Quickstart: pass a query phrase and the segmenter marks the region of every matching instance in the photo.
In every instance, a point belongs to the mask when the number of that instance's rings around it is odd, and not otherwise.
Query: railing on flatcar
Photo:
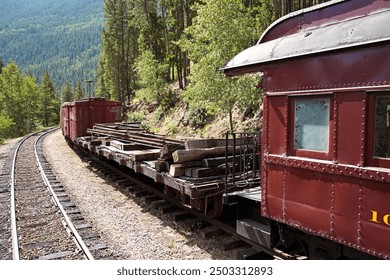
[[[226,132],[225,173],[225,194],[238,189],[242,189],[260,186],[260,178],[261,132]]]

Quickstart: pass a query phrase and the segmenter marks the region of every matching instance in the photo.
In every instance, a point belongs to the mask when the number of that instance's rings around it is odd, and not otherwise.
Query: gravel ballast
[[[184,228],[177,225],[167,217],[161,215],[156,211],[145,205],[138,203],[117,190],[108,182],[90,170],[87,163],[82,161],[69,146],[64,139],[59,129],[46,138],[44,142],[44,149],[45,155],[74,203],[78,206],[85,219],[91,222],[95,230],[100,233],[103,239],[119,259],[143,259],[164,260],[175,259],[179,260],[198,259],[232,259],[232,252],[221,251],[219,242],[213,239],[209,240],[202,239],[197,233]]]

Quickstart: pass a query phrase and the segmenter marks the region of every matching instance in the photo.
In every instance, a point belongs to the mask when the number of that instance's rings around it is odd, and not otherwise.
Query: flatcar
[[[78,137],[86,135],[88,128],[92,128],[95,123],[114,123],[122,120],[122,106],[120,102],[108,100],[103,98],[90,98],[72,102],[67,102],[62,105],[60,114],[61,118],[61,127],[63,135],[72,142]]]
[[[235,194],[238,208],[237,230],[242,235],[269,248],[281,245],[287,248],[300,247],[309,258],[342,259],[371,258],[390,259],[390,51],[390,31],[388,24],[390,17],[390,1],[378,0],[336,0],[292,13],[274,22],[263,34],[257,44],[239,53],[221,69],[228,77],[261,72],[264,101],[261,166],[261,191],[254,197],[246,192]]]
[[[130,151],[120,152],[117,147],[97,144],[109,141],[109,130],[125,135],[123,142],[113,141],[109,143],[141,147],[147,145],[144,141],[155,138],[153,148],[159,148],[164,143],[170,143],[172,148],[183,144],[149,133],[134,135],[119,130],[130,125],[117,123],[104,129],[100,126],[86,138],[88,129],[98,123],[114,123],[120,120],[120,102],[96,99],[64,104],[61,110],[63,134],[66,138],[99,155],[151,178],[163,186],[164,193],[179,200],[184,205],[214,217],[227,214],[235,217],[237,233],[258,246],[269,250],[280,249],[312,259],[390,259],[390,70],[390,29],[386,27],[390,17],[390,0],[334,0],[292,13],[274,22],[263,34],[257,44],[239,53],[220,70],[230,77],[261,72],[263,93],[263,115],[261,151],[256,150],[259,145],[257,134],[240,139],[255,139],[249,146],[253,151],[253,156],[246,155],[237,161],[247,163],[247,159],[254,160],[250,167],[259,167],[258,176],[248,180],[250,187],[229,180],[226,174],[224,182],[218,179],[210,182],[197,179],[190,181],[169,174],[172,166],[149,147],[142,151],[148,163],[138,160],[140,151],[135,155]],[[226,153],[225,168],[234,174],[236,163],[229,163]],[[130,143],[135,138],[142,139],[141,145]],[[233,161],[239,155],[233,153]]]

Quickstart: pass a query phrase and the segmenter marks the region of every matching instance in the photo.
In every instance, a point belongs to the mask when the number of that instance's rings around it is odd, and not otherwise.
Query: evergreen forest
[[[74,88],[79,80],[82,84],[86,80],[94,80],[96,76],[96,68],[101,46],[101,32],[104,25],[103,12],[104,0],[1,0],[0,17],[0,56],[5,64],[14,60],[24,74],[34,75],[39,80],[46,70],[48,70],[58,91],[67,81]]]
[[[241,111],[244,118],[259,111],[261,107],[261,91],[257,85],[261,82],[261,75],[250,75],[228,80],[218,69],[226,64],[235,54],[256,43],[264,30],[276,19],[290,12],[324,2],[324,0],[82,0],[50,0],[3,0],[0,18],[0,139],[19,136],[42,127],[57,124],[59,108],[62,102],[80,99],[85,96],[85,80],[95,80],[95,95],[121,101],[131,109],[134,104],[142,103],[153,104],[147,109],[157,112],[156,122],[175,112],[176,104],[184,104],[186,110],[184,122],[195,129],[204,127],[210,119],[217,115],[224,115],[229,121],[226,129],[234,130],[233,111]],[[127,114],[129,120],[143,120],[147,111],[134,110]],[[171,132],[178,128],[174,125]]]

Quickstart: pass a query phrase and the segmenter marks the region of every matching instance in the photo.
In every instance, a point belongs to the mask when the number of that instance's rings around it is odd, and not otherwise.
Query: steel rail
[[[35,156],[39,171],[44,182],[49,191],[52,198],[59,209],[65,221],[66,225],[71,233],[76,244],[83,252],[85,256],[88,260],[95,260],[85,243],[67,214],[54,191],[45,173],[38,155],[37,146],[38,141],[45,135],[50,132],[58,128],[55,128],[45,134],[43,134],[37,138],[34,144],[34,150]]]
[[[12,246],[12,250],[13,260],[20,260],[19,247],[19,242],[17,229],[16,218],[15,192],[15,184],[16,162],[17,156],[19,149],[23,142],[27,140],[28,138],[32,136],[33,135],[28,135],[21,139],[18,143],[14,153],[11,170],[10,192],[11,196],[11,228]]]
[[[20,148],[23,143],[29,138],[37,134],[45,132],[51,129],[44,130],[32,133],[25,136],[18,142],[15,150],[12,162],[11,173],[10,189],[11,203],[11,210],[10,208],[11,216],[11,232],[12,246],[12,250],[13,260],[20,260],[19,245],[19,241],[17,228],[16,217],[16,207],[15,200],[16,202],[15,189],[15,184],[16,164],[17,156]]]

